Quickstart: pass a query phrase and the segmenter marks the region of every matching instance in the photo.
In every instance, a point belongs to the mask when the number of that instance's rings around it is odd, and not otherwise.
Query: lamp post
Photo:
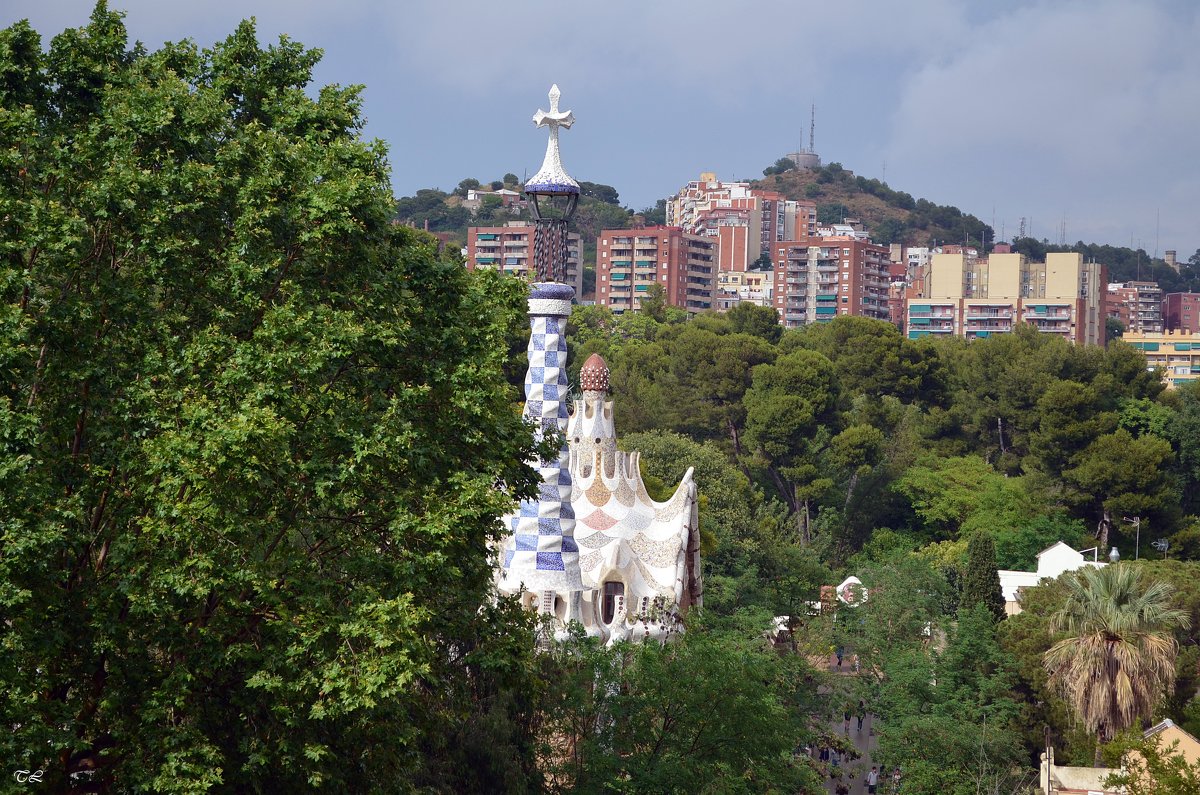
[[[1133,518],[1123,517],[1123,521],[1134,526],[1136,531],[1135,542],[1135,560],[1138,560],[1140,556],[1140,516],[1136,516]]]
[[[549,91],[550,108],[548,112],[539,109],[532,119],[537,126],[549,128],[549,138],[543,164],[537,173],[525,183],[524,192],[531,202],[535,225],[533,252],[532,260],[537,282],[565,282],[568,256],[568,240],[567,225],[576,210],[581,187],[566,171],[561,162],[558,138],[559,127],[569,129],[575,121],[572,111],[560,111],[558,106],[561,93],[555,84]]]

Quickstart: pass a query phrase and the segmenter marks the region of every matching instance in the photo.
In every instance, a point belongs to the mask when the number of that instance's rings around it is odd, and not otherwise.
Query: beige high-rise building
[[[1085,263],[1079,253],[1049,253],[1043,263],[1029,262],[1023,255],[1014,253],[995,253],[986,258],[973,257],[969,252],[934,253],[918,289],[920,297],[909,299],[906,326],[910,339],[933,334],[947,334],[973,339],[1011,331],[1016,322],[1029,323],[1042,332],[1057,334],[1077,344],[1103,344],[1105,331],[1106,268],[1098,263]]]

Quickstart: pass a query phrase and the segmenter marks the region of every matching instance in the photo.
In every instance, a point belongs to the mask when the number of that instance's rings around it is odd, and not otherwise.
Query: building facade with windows
[[[1162,309],[1164,330],[1184,330],[1194,333],[1200,333],[1200,293],[1191,293],[1177,292],[1166,294],[1163,299]]]
[[[488,267],[529,278],[534,232],[533,222],[513,221],[498,227],[470,227],[468,231],[466,264],[469,269]],[[581,251],[581,238],[576,232],[568,235],[568,254],[566,283],[575,289],[575,296],[583,296],[583,273]]]
[[[1108,284],[1106,300],[1107,316],[1119,319],[1127,331],[1138,333],[1155,333],[1163,331],[1163,293],[1157,282],[1133,281],[1132,282]]]
[[[889,317],[890,256],[888,248],[850,233],[807,237],[775,244],[773,302],[783,325],[790,328],[829,320],[838,315],[865,316],[887,321]]]
[[[663,285],[667,304],[685,309],[692,314],[715,309],[717,288],[717,261],[716,242],[710,238],[687,234],[679,227],[657,226],[638,229],[604,230],[597,239],[596,254],[596,304],[609,307],[615,313],[639,310],[642,299],[653,284]]]
[[[931,335],[951,335],[972,339],[1011,332],[1017,322],[1028,323],[1044,333],[1056,334],[1076,344],[1103,345],[1104,335],[1106,269],[1100,264],[1083,262],[1082,255],[1075,253],[1049,253],[1044,263],[1030,263],[1019,253],[994,253],[988,258],[973,257],[970,252],[934,254],[924,273],[917,297],[908,297],[905,325],[909,339]]]
[[[816,234],[816,203],[790,200],[778,192],[752,189],[748,182],[720,182],[713,173],[703,173],[698,180],[691,181],[665,203],[667,225],[680,226],[686,233],[716,238],[718,270],[742,272],[752,269],[762,253],[770,256],[774,243]]]
[[[1154,333],[1126,333],[1122,338],[1124,342],[1143,352],[1150,370],[1159,369],[1167,386],[1173,388],[1185,383],[1200,379],[1200,335],[1185,331],[1167,331]]]

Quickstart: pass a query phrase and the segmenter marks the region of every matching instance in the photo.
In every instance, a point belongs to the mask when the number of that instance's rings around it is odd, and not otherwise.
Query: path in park
[[[872,730],[875,725],[876,716],[869,712],[865,717],[861,731],[857,727],[857,715],[852,715],[848,735],[844,730],[844,717],[840,707],[830,719],[831,732],[849,737],[860,754],[860,758],[843,764],[844,780],[849,786],[849,795],[866,795],[867,789],[865,782],[867,773],[873,764],[872,753],[877,747],[877,740]],[[828,664],[828,670],[848,676],[855,675],[849,657],[845,658],[840,670],[835,656],[831,655]],[[835,793],[835,782],[827,778],[827,791],[831,794]],[[877,793],[885,793],[886,789],[882,783],[883,773],[880,774],[881,784],[877,789]]]

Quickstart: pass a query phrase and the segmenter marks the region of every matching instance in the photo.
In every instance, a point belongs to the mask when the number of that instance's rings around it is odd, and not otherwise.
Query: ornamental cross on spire
[[[575,121],[572,111],[559,111],[560,90],[555,83],[549,91],[550,108],[549,112],[539,109],[532,118],[537,127],[549,127],[549,138],[544,161],[540,169],[526,184],[526,191],[538,191],[578,193],[579,185],[565,170],[562,164],[559,151],[558,132],[560,127],[569,129]]]
[[[556,83],[551,88],[548,95],[550,102],[550,112],[545,112],[540,109],[534,114],[533,121],[538,127],[549,126],[552,139],[557,139],[557,128],[561,126],[569,129],[573,124],[575,120],[571,111],[560,111],[558,107],[561,93]]]

